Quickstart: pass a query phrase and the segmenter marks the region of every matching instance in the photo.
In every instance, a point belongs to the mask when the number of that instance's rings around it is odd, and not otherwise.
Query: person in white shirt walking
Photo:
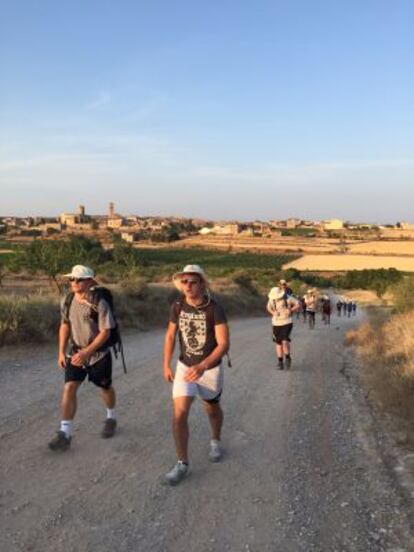
[[[276,344],[276,353],[279,369],[290,368],[291,364],[291,358],[290,335],[292,330],[293,324],[292,314],[300,310],[300,302],[292,295],[287,296],[283,288],[279,287],[275,287],[270,290],[268,296],[267,311],[271,314],[272,318],[273,336],[273,340]]]

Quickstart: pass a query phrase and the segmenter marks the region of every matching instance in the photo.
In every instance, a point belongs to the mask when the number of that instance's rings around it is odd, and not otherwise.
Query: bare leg
[[[211,429],[211,438],[219,441],[221,436],[221,431],[224,417],[223,412],[221,408],[220,403],[208,403],[207,401],[203,401],[205,410],[209,418]]]
[[[77,391],[81,383],[76,381],[71,381],[65,383],[63,388],[61,400],[61,420],[72,420],[74,419],[77,407]]]
[[[178,459],[184,462],[188,462],[188,442],[189,438],[188,417],[193,399],[193,397],[185,397],[178,397],[173,400],[173,431]]]
[[[276,343],[276,355],[278,359],[283,358],[283,343]]]
[[[111,387],[108,389],[101,388],[101,397],[105,405],[108,409],[112,409],[115,408],[116,401],[116,397],[115,392],[113,387]]]
[[[290,355],[290,342],[288,341],[283,341],[282,344],[283,351],[284,355]]]

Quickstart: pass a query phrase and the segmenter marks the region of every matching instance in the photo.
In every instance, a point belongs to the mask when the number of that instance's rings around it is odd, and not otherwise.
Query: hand
[[[172,370],[171,370],[170,366],[166,366],[163,370],[163,376],[166,382],[172,383],[174,379],[174,375]]]
[[[188,368],[184,377],[184,381],[189,382],[194,382],[200,378],[203,374],[205,371],[205,367],[200,364],[198,364]]]
[[[61,369],[65,369],[66,367],[67,360],[66,359],[65,353],[59,353],[58,358],[58,364]]]
[[[71,364],[80,367],[84,366],[85,364],[88,360],[90,356],[88,353],[83,350],[80,350],[72,356],[71,360]]]

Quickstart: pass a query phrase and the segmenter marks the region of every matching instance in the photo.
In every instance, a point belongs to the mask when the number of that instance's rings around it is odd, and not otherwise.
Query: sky
[[[0,0],[0,214],[55,216],[63,212],[75,212],[81,203],[89,214],[104,214],[111,200],[119,213],[143,215],[177,215],[215,219],[266,220],[295,216],[307,219],[341,218],[345,220],[375,222],[414,221],[414,34],[412,30],[414,3],[410,0],[216,0],[202,1],[145,0]]]

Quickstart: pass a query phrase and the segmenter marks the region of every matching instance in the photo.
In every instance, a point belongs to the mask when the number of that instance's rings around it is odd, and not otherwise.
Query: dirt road
[[[344,332],[358,319],[334,318],[330,328],[319,325],[312,332],[301,322],[296,322],[293,337],[293,365],[290,371],[276,371],[268,319],[248,319],[231,322],[233,368],[226,370],[224,445],[227,453],[221,464],[208,463],[208,426],[200,405],[195,403],[191,418],[191,476],[175,489],[160,484],[161,475],[175,462],[170,426],[170,387],[161,379],[161,331],[126,338],[129,373],[125,377],[120,366],[115,371],[115,383],[118,394],[119,433],[110,441],[99,438],[104,412],[92,384],[85,384],[81,390],[72,449],[65,454],[48,451],[47,444],[59,424],[58,402],[61,380],[53,348],[14,352],[3,350],[0,355],[1,404],[0,409],[1,483],[0,490],[0,550],[7,552],[23,551],[55,552],[228,551],[327,552],[414,551],[404,502],[369,430],[371,418],[352,376],[351,352],[343,347]]]

